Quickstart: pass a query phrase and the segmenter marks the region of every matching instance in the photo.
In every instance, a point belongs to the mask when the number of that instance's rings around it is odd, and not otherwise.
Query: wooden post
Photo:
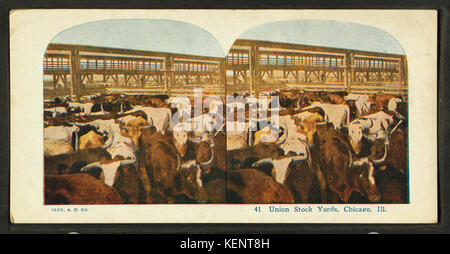
[[[255,90],[254,84],[255,74],[254,76],[255,62],[255,51],[254,53],[255,47],[253,46],[251,46],[248,53],[249,57],[249,66],[250,76],[250,80],[249,87],[250,85],[249,92],[250,90],[250,95],[254,95],[254,88]]]
[[[353,54],[349,51],[347,51],[345,57],[344,76],[345,80],[344,82],[348,93],[351,93],[351,89],[353,78],[353,71],[354,73],[353,66]]]
[[[261,79],[260,60],[259,51],[259,47],[257,46],[251,46],[249,50],[249,59],[250,79],[250,92],[254,94],[256,96],[258,95],[261,89],[260,87]]]
[[[172,87],[174,86],[175,78],[175,74],[173,70],[173,57],[167,56],[165,58],[165,70],[164,74],[165,78],[165,88],[168,96],[169,95],[170,97]]]
[[[60,77],[62,77],[63,85],[64,88],[66,88],[67,84],[67,76],[68,75],[64,74]]]
[[[53,90],[57,89],[56,88],[56,87],[58,80],[56,76],[54,75],[56,74],[52,74],[53,86]]]
[[[399,62],[399,75],[400,89],[402,89],[402,60],[400,57]]]
[[[81,75],[80,70],[80,66],[79,51],[77,50],[72,50],[70,56],[70,60],[71,64],[70,73],[72,81],[71,88],[71,96],[78,96],[80,95]]]
[[[224,59],[219,62],[219,84],[221,87],[225,87],[226,81],[226,64],[225,59]]]

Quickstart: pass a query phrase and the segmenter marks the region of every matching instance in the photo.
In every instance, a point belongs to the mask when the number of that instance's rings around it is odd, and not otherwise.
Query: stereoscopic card
[[[261,223],[344,223],[375,224],[438,223],[437,159],[437,12],[430,10],[110,10],[30,9],[10,11],[11,101],[11,202],[10,219],[12,223]]]

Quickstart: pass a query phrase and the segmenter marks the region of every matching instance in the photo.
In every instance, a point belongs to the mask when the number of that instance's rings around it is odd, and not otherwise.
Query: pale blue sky
[[[92,22],[79,25],[60,32],[51,42],[60,43],[86,45],[106,47],[156,51],[218,57],[224,57],[224,51],[214,36],[207,31],[195,25],[180,21],[143,19],[118,19]],[[268,23],[263,24],[250,29],[240,35],[239,38],[301,44],[342,48],[398,54],[404,54],[404,50],[394,37],[382,30],[369,26],[351,23],[323,20],[293,20]]]
[[[60,32],[52,41],[54,43],[60,43],[86,45],[104,47],[119,48],[177,53],[208,56],[224,57],[224,51],[214,36],[205,30],[197,26],[185,22],[168,20],[136,19],[115,19],[92,22],[79,25]]]
[[[385,53],[400,54],[404,54],[404,50],[397,40],[390,34],[380,29],[370,26],[352,23],[339,22],[328,20],[290,20],[285,21],[266,23],[255,27],[248,30],[238,37],[242,39],[248,39],[269,41],[310,45],[370,51]]]

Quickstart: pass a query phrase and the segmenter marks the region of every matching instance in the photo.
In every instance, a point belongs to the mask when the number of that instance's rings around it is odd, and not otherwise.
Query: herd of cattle
[[[177,98],[160,95],[101,94],[77,98],[67,97],[44,102],[44,152],[45,204],[94,204],[229,203],[404,203],[408,203],[407,99],[394,95],[380,94],[365,95],[342,92],[314,92],[298,90],[279,90],[261,94],[262,98],[277,102],[263,108],[265,113],[261,114],[261,108],[251,108],[248,103],[255,97],[236,94],[234,98],[245,98],[217,107],[213,99],[199,112],[194,112],[195,108],[186,105],[194,105],[198,98],[188,97],[191,103],[174,103]],[[194,118],[200,118],[201,128],[195,125],[198,121]],[[239,125],[245,128],[234,128]],[[187,125],[193,128],[183,128]]]

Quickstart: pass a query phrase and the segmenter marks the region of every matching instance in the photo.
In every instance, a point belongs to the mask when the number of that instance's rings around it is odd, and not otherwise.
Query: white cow
[[[247,129],[248,125],[249,124],[244,121],[231,121],[230,119],[226,119],[227,146],[227,150],[232,150],[239,149],[247,147],[246,139],[247,135]]]
[[[135,106],[132,110],[125,112],[128,113],[139,111],[143,111],[147,116],[147,120],[148,122],[151,126],[155,126],[157,131],[163,134],[167,131],[172,130],[172,113],[170,109],[168,108],[157,108],[145,106]]]
[[[80,109],[84,114],[85,115],[89,115],[91,114],[91,110],[94,105],[93,103],[89,102],[84,103],[74,102],[68,102],[68,106],[71,107]]]
[[[396,117],[402,120],[406,119],[405,118],[404,116],[400,114],[397,110],[397,104],[402,102],[402,99],[398,98],[391,98],[388,103],[388,109],[389,111],[394,113]]]
[[[333,104],[317,102],[313,102],[311,105],[306,107],[302,108],[302,110],[306,110],[314,108],[320,108],[324,111],[325,115],[325,120],[332,123],[335,129],[340,129],[345,125],[349,126],[348,125],[350,122],[350,110],[348,106],[349,105],[337,104]]]
[[[390,128],[394,123],[393,117],[382,111],[354,120],[349,126],[349,140],[352,147],[356,154],[360,154],[361,150],[362,143],[361,143],[363,136],[368,139],[373,141],[377,139],[383,139],[388,140]]]
[[[134,159],[124,160],[117,160],[101,161],[92,163],[85,166],[81,169],[81,172],[85,172],[90,170],[94,168],[101,168],[103,175],[104,179],[104,183],[108,186],[111,187],[114,185],[115,179],[116,174],[120,166],[124,166],[134,164],[136,161],[135,157]]]
[[[48,108],[44,109],[45,112],[50,112],[52,115],[52,117],[63,116],[65,114],[67,114],[67,108],[65,107],[60,106],[56,107]]]
[[[308,154],[307,138],[304,134],[299,132],[296,124],[295,123],[295,117],[288,115],[280,116],[276,118],[271,118],[271,124],[278,120],[278,127],[283,131],[277,131],[276,126],[272,126],[268,125],[261,130],[262,134],[258,142],[265,143],[276,143],[284,150],[284,154],[293,153],[297,155]]]
[[[126,159],[135,159],[135,148],[131,139],[122,135],[121,134],[120,124],[113,119],[109,120],[96,120],[89,123],[90,124],[97,127],[99,131],[104,133],[108,133],[109,137],[108,141],[105,145],[107,151],[111,156],[112,159],[115,159],[118,155]]]
[[[278,183],[283,184],[285,180],[288,167],[292,162],[308,160],[309,154],[305,153],[300,155],[281,158],[277,159],[267,158],[260,160],[256,162],[251,166],[256,167],[258,167],[266,163],[271,163],[273,166],[272,175]]]
[[[44,155],[49,156],[67,153],[73,152],[74,150],[72,146],[72,134],[79,129],[75,125],[70,127],[64,126],[51,126],[44,128]],[[77,139],[75,140],[77,143],[78,138],[79,137],[74,137]],[[74,147],[78,147],[76,142]]]
[[[370,109],[372,102],[369,101],[369,97],[368,95],[356,94],[350,94],[346,96],[343,98],[347,101],[350,100],[354,100],[355,102],[355,106],[357,110],[357,117],[362,117],[364,113],[368,112]]]

